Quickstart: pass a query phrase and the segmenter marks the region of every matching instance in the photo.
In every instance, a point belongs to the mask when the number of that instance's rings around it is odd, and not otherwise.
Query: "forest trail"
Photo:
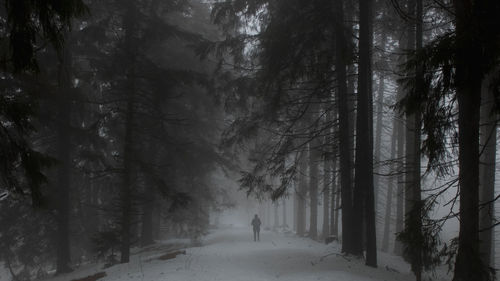
[[[300,238],[293,235],[266,231],[261,232],[261,242],[254,242],[251,227],[246,228],[227,228],[214,230],[203,239],[203,245],[199,247],[185,248],[186,253],[178,255],[173,259],[162,260],[158,258],[171,250],[163,251],[154,250],[148,251],[139,251],[134,254],[129,264],[117,265],[104,270],[96,266],[50,279],[51,281],[74,280],[105,271],[107,276],[98,280],[109,281],[127,280],[132,281],[248,281],[281,280],[291,281],[324,280],[353,281],[378,280],[382,281],[415,280],[409,271],[409,266],[398,257],[381,253],[379,257],[379,269],[371,268],[364,265],[364,261],[350,257],[345,257],[339,254],[339,245],[335,243],[327,245],[305,238]]]

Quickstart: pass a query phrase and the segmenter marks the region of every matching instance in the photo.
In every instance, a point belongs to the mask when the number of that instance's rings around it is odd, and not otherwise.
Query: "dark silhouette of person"
[[[254,241],[260,241],[260,228],[261,222],[257,214],[256,213],[251,223],[252,227],[253,225]]]

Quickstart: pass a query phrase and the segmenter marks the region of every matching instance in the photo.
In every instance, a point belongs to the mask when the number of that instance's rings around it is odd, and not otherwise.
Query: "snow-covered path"
[[[261,242],[252,242],[252,234],[250,229],[227,229],[223,232],[214,234],[206,239],[205,247],[189,249],[185,258],[187,266],[179,270],[175,275],[174,280],[232,280],[245,281],[274,280],[331,280],[325,272],[333,270],[327,263],[328,257],[322,257],[332,252],[332,248],[307,239],[302,239],[294,237],[287,237],[271,232],[263,232],[261,236]],[[342,280],[364,280],[354,276],[347,267],[347,272],[337,271],[335,275]]]
[[[157,258],[166,252],[148,251],[134,255],[129,264],[117,265],[105,270],[107,276],[98,280],[115,281],[121,280],[140,281],[241,281],[282,280],[290,281],[325,280],[352,281],[377,280],[395,281],[400,280],[415,280],[409,272],[409,266],[398,257],[383,254],[379,255],[379,268],[375,269],[365,266],[362,260],[346,258],[338,254],[339,249],[337,244],[326,245],[304,238],[267,231],[261,232],[261,242],[254,242],[250,228],[228,228],[216,230],[205,238],[201,247],[188,248],[185,255],[178,255],[175,259],[163,260]],[[72,273],[68,276],[60,276],[50,280],[54,281],[71,280],[91,275],[101,270],[95,267]]]
[[[188,249],[183,266],[175,268],[176,272],[170,272],[171,280],[220,280],[249,281],[272,280],[354,280],[371,280],[381,271],[363,266],[361,261],[347,261],[342,257],[335,254],[339,252],[335,246],[328,247],[324,244],[318,243],[306,238],[288,237],[272,232],[266,231],[262,233],[260,242],[253,242],[251,229],[239,229],[220,230],[206,238],[204,247]],[[402,277],[406,275],[398,274]]]

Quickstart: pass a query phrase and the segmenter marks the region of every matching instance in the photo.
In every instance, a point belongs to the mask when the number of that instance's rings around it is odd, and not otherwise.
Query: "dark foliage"
[[[421,52],[412,54],[409,60],[403,67],[403,73],[412,73],[412,70],[418,67],[424,70],[424,87],[420,93],[416,93],[414,81],[414,76],[410,75],[407,77],[399,80],[408,94],[396,105],[400,110],[410,114],[417,111],[422,112],[422,121],[424,138],[421,149],[429,159],[427,166],[428,171],[434,171],[443,176],[452,172],[451,167],[446,163],[458,152],[452,148],[457,146],[456,135],[456,118],[457,110],[454,95],[455,91],[453,66],[454,60],[452,55],[452,50],[455,38],[453,34],[447,33],[429,43],[423,48]]]
[[[439,232],[441,231],[439,222],[432,220],[429,216],[432,206],[426,200],[422,200],[419,202],[415,202],[412,209],[406,216],[406,223],[407,227],[401,232],[397,234],[397,239],[402,242],[404,246],[403,255],[405,259],[409,261],[412,266],[412,271],[415,273],[423,271],[434,271],[435,268],[441,264],[441,254],[442,249],[440,249],[441,243],[439,236]]]
[[[119,262],[118,261],[115,251],[119,248],[120,244],[120,233],[118,228],[111,227],[107,230],[100,231],[92,236],[91,240],[94,246],[93,250],[97,257],[105,260],[105,268],[113,265]]]
[[[4,261],[6,266],[12,274],[16,275],[18,280],[29,280],[45,271],[48,264],[48,258],[52,256],[54,252],[52,245],[55,231],[53,218],[48,212],[36,210],[19,195],[13,195],[7,200],[0,202],[0,224],[2,228],[0,234],[0,260]]]
[[[64,45],[65,35],[70,29],[73,18],[82,16],[88,13],[88,9],[83,0],[68,0],[64,1],[54,0],[44,1],[40,0],[30,1],[6,0],[5,4],[8,27],[8,34],[10,47],[8,54],[3,54],[4,58],[11,57],[14,70],[19,71],[23,70],[38,71],[39,67],[36,58],[36,53],[38,49],[43,48],[46,43],[52,44],[56,50],[60,51]]]

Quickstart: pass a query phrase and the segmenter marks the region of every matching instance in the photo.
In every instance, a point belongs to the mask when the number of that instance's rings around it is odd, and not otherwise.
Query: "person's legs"
[[[254,241],[256,241],[257,237],[257,233],[256,229],[253,229],[254,237]]]
[[[260,241],[260,229],[258,229],[257,232],[257,240]]]

